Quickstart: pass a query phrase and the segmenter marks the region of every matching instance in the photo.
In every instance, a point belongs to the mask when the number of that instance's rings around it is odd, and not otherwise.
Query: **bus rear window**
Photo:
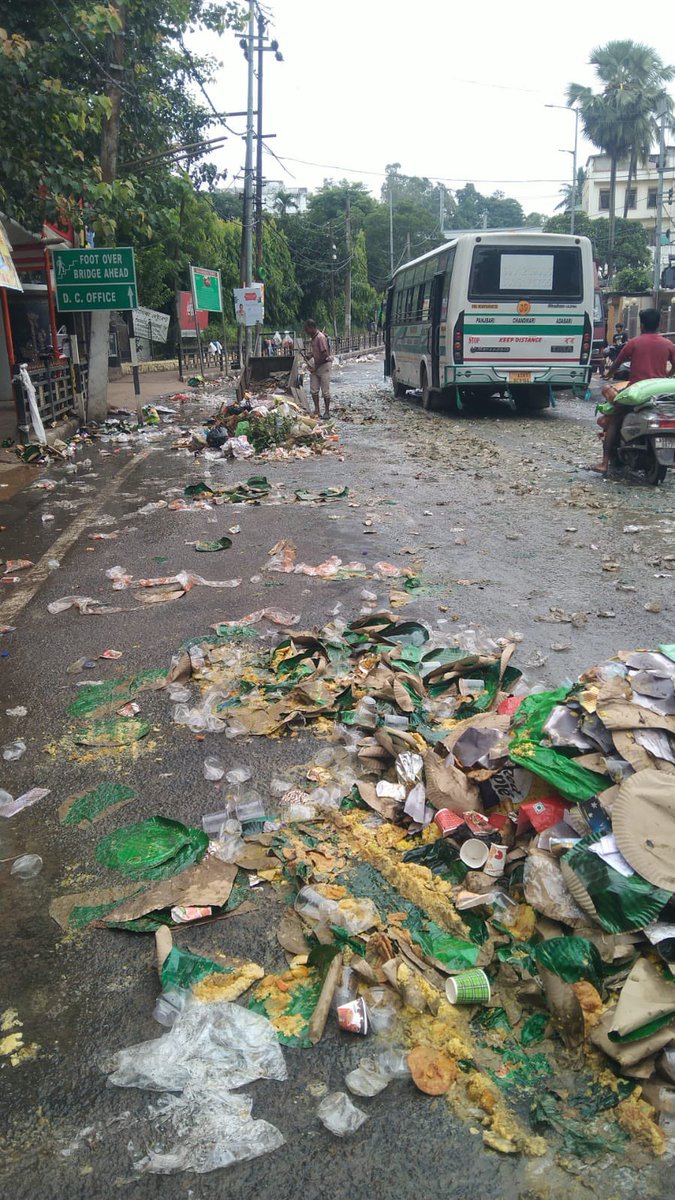
[[[503,247],[492,245],[479,245],[474,248],[468,295],[469,300],[489,300],[534,298],[569,302],[581,300],[583,295],[581,254],[579,247]]]

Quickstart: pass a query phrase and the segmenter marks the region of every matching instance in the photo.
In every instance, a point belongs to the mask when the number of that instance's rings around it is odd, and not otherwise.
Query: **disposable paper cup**
[[[446,995],[449,1002],[454,1005],[484,1004],[489,1002],[491,994],[490,983],[486,973],[480,969],[472,969],[449,977],[446,981]]]
[[[471,869],[479,869],[486,863],[488,856],[488,846],[484,843],[475,838],[469,838],[462,846],[460,850],[460,860]]]
[[[488,855],[484,870],[486,874],[495,877],[501,876],[504,871],[506,860],[506,855],[507,849],[504,845],[493,843],[488,847]]]

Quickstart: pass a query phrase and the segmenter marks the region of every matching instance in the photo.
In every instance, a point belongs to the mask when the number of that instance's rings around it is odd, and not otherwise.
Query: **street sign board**
[[[195,317],[192,296],[191,292],[179,291],[178,295],[179,301],[179,320],[181,335],[184,338],[196,338]],[[206,329],[208,325],[208,313],[199,311],[197,315],[198,328],[202,330]]]
[[[56,284],[57,309],[62,312],[135,309],[138,305],[134,252],[131,247],[101,248],[56,249],[52,251]]]
[[[233,289],[236,323],[248,326],[264,322],[264,284],[256,282],[247,287]]]
[[[163,313],[143,307],[133,309],[133,330],[136,337],[163,343],[167,340],[170,322],[170,317]]]
[[[202,311],[222,313],[221,283],[219,271],[209,270],[197,267],[191,267],[197,310]]]

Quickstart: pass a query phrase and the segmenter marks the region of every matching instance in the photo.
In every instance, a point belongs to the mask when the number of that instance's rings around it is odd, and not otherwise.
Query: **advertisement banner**
[[[23,291],[16,269],[12,260],[12,253],[10,244],[3,226],[0,223],[0,287],[2,287],[14,290]]]
[[[181,337],[190,338],[188,337],[196,338],[195,323],[195,319],[192,296],[190,292],[184,291],[178,292],[179,300],[179,320]],[[199,311],[197,315],[199,329],[202,330],[206,329],[208,324],[208,313],[205,311]]]
[[[196,267],[191,267],[197,309],[200,311],[222,313],[222,301],[220,272]]]
[[[264,322],[264,283],[254,283],[246,288],[233,288],[235,314],[237,323],[247,326],[253,326]]]

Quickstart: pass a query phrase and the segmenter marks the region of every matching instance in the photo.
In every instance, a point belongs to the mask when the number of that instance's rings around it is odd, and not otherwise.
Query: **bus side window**
[[[428,285],[423,283],[418,287],[417,301],[415,313],[415,319],[419,321],[425,319],[424,313],[425,299],[425,291],[428,296]],[[428,311],[428,298],[425,305]]]

